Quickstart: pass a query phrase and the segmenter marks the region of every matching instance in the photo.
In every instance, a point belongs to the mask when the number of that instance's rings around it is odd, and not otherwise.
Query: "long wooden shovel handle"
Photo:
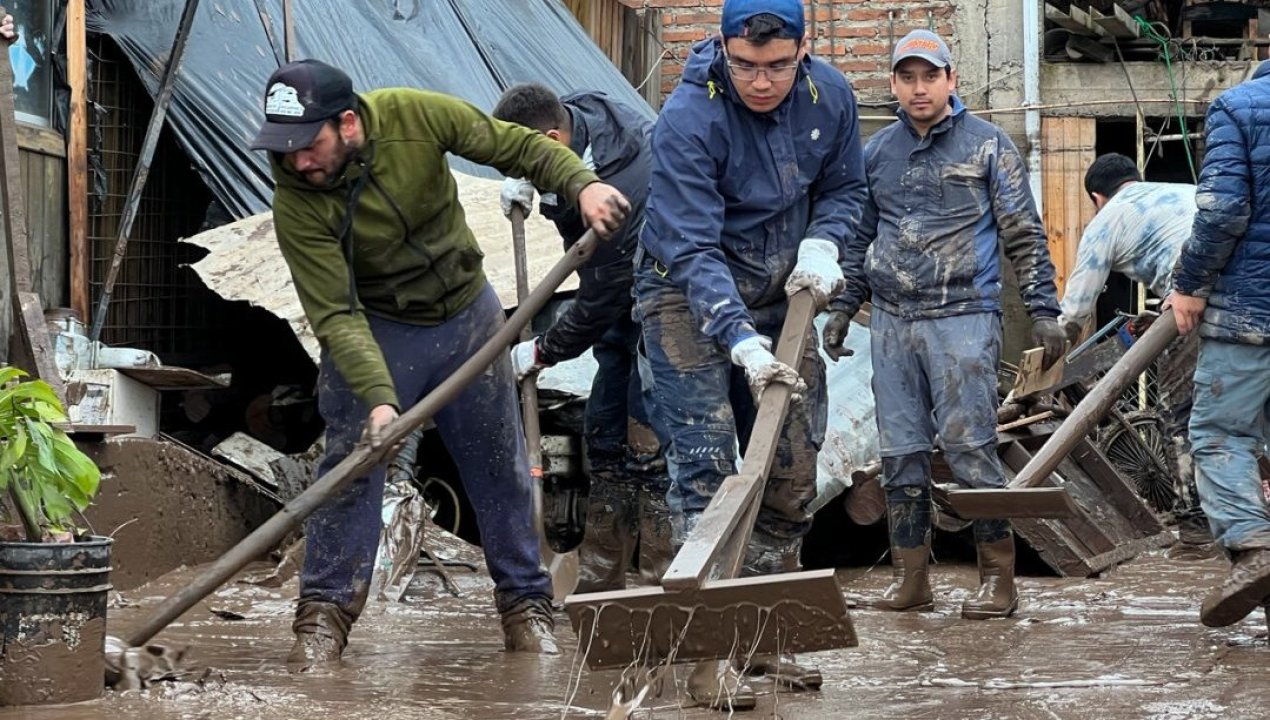
[[[726,477],[662,579],[662,586],[670,591],[695,590],[709,579],[715,563],[722,557],[719,577],[727,579],[736,576],[761,503],[762,492],[775,455],[784,420],[791,402],[792,386],[774,382],[764,390],[739,474]],[[811,292],[803,289],[792,296],[775,352],[776,359],[797,370],[800,366],[810,328],[816,312]]]
[[[594,231],[589,231],[561,259],[500,329],[453,374],[385,429],[385,440],[378,450],[361,443],[341,462],[206,569],[190,584],[161,603],[125,640],[131,646],[143,645],[253,560],[281,541],[288,532],[356,478],[364,476],[382,461],[390,449],[455,399],[463,390],[503,355],[516,340],[521,329],[535,316],[566,278],[584,264],[594,252],[598,239]]]
[[[531,375],[521,382],[520,387],[524,432],[526,439],[527,456],[532,479],[536,482],[542,481],[543,470],[537,387],[537,379],[535,375]],[[513,205],[509,219],[512,226],[513,244],[518,303],[525,302],[529,293],[528,262],[524,220],[524,214],[520,207]],[[519,336],[522,342],[533,338],[534,334],[530,323],[526,323]]]

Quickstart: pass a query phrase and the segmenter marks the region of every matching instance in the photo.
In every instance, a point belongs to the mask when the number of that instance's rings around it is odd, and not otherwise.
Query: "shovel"
[[[1121,393],[1145,371],[1178,335],[1176,320],[1171,309],[1165,309],[1150,327],[1095,385],[1031,459],[1003,489],[960,489],[948,491],[939,501],[964,519],[1004,517],[1062,518],[1076,515],[1079,509],[1063,487],[1043,487],[1062,461],[1114,406]]]
[[[556,553],[548,540],[543,515],[543,470],[539,410],[536,374],[531,374],[522,381],[520,388],[524,431],[534,499],[534,522],[539,534],[541,554],[552,580],[554,602],[558,605],[577,587],[579,573],[579,558],[576,550],[565,553]],[[518,304],[526,302],[529,294],[528,266],[523,210],[514,204],[510,214],[512,229]],[[527,323],[521,331],[520,339],[524,341],[532,339],[534,335],[531,325]]]
[[[762,500],[763,491],[791,399],[791,386],[775,382],[764,389],[740,473],[725,479],[663,578],[661,587],[572,595],[564,602],[579,641],[579,652],[591,670],[607,668],[745,657],[753,653],[798,653],[857,646],[858,641],[833,569],[737,579]],[[811,291],[803,290],[792,296],[774,356],[791,367],[799,367],[815,310]]]
[[[490,366],[503,357],[520,332],[545,304],[562,282],[591,258],[599,239],[591,229],[556,264],[501,328],[455,372],[385,429],[383,444],[377,450],[360,442],[347,457],[206,569],[187,586],[165,600],[125,638],[126,646],[140,647],[251,562],[278,544],[289,531],[355,479],[364,475],[383,462],[390,449],[448,405]]]

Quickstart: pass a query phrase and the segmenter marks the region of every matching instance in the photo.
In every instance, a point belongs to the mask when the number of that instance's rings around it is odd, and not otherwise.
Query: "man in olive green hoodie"
[[[401,88],[354,94],[348,75],[322,62],[305,60],[280,67],[266,84],[265,122],[252,147],[269,151],[276,188],[273,206],[277,237],[305,312],[323,351],[318,387],[319,408],[327,427],[326,450],[318,475],[335,468],[361,438],[377,447],[385,427],[452,373],[497,331],[505,316],[482,270],[482,253],[465,221],[445,155],[450,152],[576,200],[588,225],[605,237],[621,226],[629,205],[619,192],[602,182],[566,147],[524,128],[494,120],[466,102],[441,94]],[[456,465],[477,517],[508,649],[555,654],[550,579],[543,568],[531,516],[531,485],[511,364],[506,355],[434,418],[439,432]],[[381,467],[328,502],[306,521],[306,552],[289,666],[294,672],[339,663],[350,626],[364,606],[380,531],[384,473]]]

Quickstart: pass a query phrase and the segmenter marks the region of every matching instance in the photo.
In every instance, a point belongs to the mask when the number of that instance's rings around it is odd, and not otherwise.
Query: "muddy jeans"
[[[590,485],[585,537],[579,551],[579,593],[623,589],[626,569],[637,543],[640,548],[641,571],[651,579],[660,577],[664,560],[654,563],[649,552],[659,546],[657,533],[669,538],[666,502],[669,480],[661,450],[663,443],[650,421],[651,393],[645,393],[641,382],[638,349],[641,328],[628,315],[615,324],[592,349],[598,366],[586,407],[584,436]]]
[[[664,463],[660,459],[660,442],[653,428],[648,407],[651,401],[650,394],[644,392],[640,379],[637,350],[641,327],[629,317],[625,317],[605,334],[592,350],[598,366],[587,402],[584,424],[584,437],[592,483],[598,478],[615,477],[626,478],[639,485],[650,484],[650,491],[659,489],[664,495],[669,482],[664,473]]]
[[[500,612],[531,596],[552,597],[551,581],[541,563],[537,536],[532,521],[532,493],[515,383],[508,353],[500,353],[498,361],[434,417],[437,429],[457,468],[478,520],[487,566],[496,585],[495,599]],[[381,466],[323,505],[305,522],[306,552],[301,577],[301,599],[331,602],[358,616],[370,578],[381,527],[384,470]],[[504,323],[504,311],[490,286],[468,307],[440,326],[406,325],[370,315],[369,325],[387,363],[400,401],[408,408],[426,395],[468,359]],[[331,470],[349,454],[360,437],[369,412],[324,352],[318,387],[320,412],[326,424],[326,451],[318,470],[319,476]]]
[[[668,439],[667,462],[672,485],[667,499],[673,512],[689,525],[696,522],[725,478],[737,471],[738,444],[746,445],[754,423],[756,408],[741,368],[733,366],[727,351],[700,330],[681,291],[668,279],[653,272],[650,263],[636,271],[636,313],[642,323],[645,348],[653,382],[654,412]],[[811,527],[811,515],[806,508],[816,494],[816,463],[827,423],[825,368],[814,332],[810,334],[798,371],[808,386],[803,402],[791,406],[780,437],[755,527],[754,542],[792,550]],[[778,338],[788,305],[783,302],[761,308],[749,308],[758,332],[773,339]]]
[[[1175,340],[1166,347],[1156,364],[1156,376],[1161,413],[1167,437],[1171,439],[1175,466],[1174,488],[1176,495],[1173,512],[1179,522],[1206,522],[1201,508],[1194,475],[1188,426],[1193,406],[1193,380],[1200,344],[1199,333],[1193,332]]]
[[[1270,548],[1270,509],[1264,496],[1257,464],[1257,455],[1265,450],[1270,431],[1270,345],[1253,345],[1223,342],[1205,338],[1201,340],[1198,363],[1194,377],[1194,403],[1189,426],[1196,479],[1201,503],[1215,538],[1220,545],[1230,551]]]
[[[873,366],[872,382],[883,466],[882,483],[889,490],[907,487],[927,488],[931,481],[930,461],[937,441],[958,484],[973,488],[1001,487],[1005,480],[996,449],[997,369],[1000,355],[1001,323],[997,313],[979,313],[940,318],[905,320],[874,306],[870,319]]]

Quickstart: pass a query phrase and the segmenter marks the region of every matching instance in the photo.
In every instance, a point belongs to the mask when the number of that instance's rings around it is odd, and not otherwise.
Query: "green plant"
[[[53,389],[41,380],[21,380],[28,374],[14,367],[0,367],[0,492],[7,492],[12,499],[28,539],[40,543],[49,533],[66,531],[73,512],[85,510],[98,490],[100,473],[95,463],[79,450],[65,432],[52,424],[67,421],[65,410]]]

